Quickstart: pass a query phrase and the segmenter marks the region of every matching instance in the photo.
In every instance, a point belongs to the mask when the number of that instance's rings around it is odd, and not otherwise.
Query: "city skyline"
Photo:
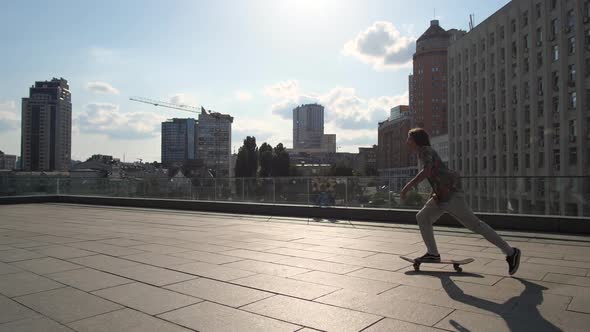
[[[42,31],[22,23],[36,17],[27,4],[8,3],[0,15],[6,60],[0,66],[6,78],[0,83],[0,147],[5,153],[20,155],[20,102],[32,82],[60,77],[68,80],[72,94],[72,159],[85,159],[94,154],[108,154],[129,160],[141,158],[147,161],[160,160],[160,124],[167,119],[187,117],[183,112],[135,104],[127,99],[133,95],[198,106],[234,116],[232,151],[240,146],[246,136],[255,136],[260,143],[283,144],[292,148],[292,109],[302,104],[317,102],[326,107],[326,132],[338,134],[339,151],[354,152],[377,143],[377,123],[386,119],[392,106],[407,104],[407,76],[412,72],[411,61],[415,40],[428,26],[437,3],[432,1],[415,5],[399,2],[373,1],[368,7],[364,2],[308,1],[282,1],[275,3],[256,1],[199,4],[180,2],[165,5],[154,2],[117,4],[113,3],[93,4],[62,3],[54,6],[38,2],[35,10],[61,23],[59,28],[68,38]],[[446,28],[468,29],[469,13],[483,19],[504,5],[508,1],[491,1],[484,4],[473,4],[466,1],[454,1],[448,6],[436,9],[436,16]],[[38,16],[37,24],[41,25],[49,22]]]

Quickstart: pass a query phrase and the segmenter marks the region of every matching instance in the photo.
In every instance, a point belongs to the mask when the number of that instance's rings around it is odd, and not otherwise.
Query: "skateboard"
[[[412,258],[404,256],[400,256],[400,258],[409,262],[412,263],[415,271],[420,271],[420,266],[422,263],[427,264],[452,264],[456,272],[462,272],[462,269],[460,265],[468,264],[474,261],[474,259],[473,258],[469,258],[461,260],[442,260],[439,262],[426,261],[422,261]]]

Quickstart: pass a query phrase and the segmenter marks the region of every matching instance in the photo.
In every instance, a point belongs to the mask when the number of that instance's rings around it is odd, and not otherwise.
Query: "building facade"
[[[197,159],[196,139],[197,131],[197,120],[190,118],[183,119],[175,118],[161,123],[161,162],[166,167],[177,165],[178,166]]]
[[[418,39],[416,43],[416,51],[413,57],[413,74],[409,76],[409,106],[413,127],[422,127],[433,136],[444,135],[448,132],[447,113],[447,48],[452,40],[462,33],[456,30],[447,31],[440,26],[438,20],[432,20],[429,27]]]
[[[38,81],[29,89],[29,97],[22,98],[21,143],[22,171],[68,171],[71,158],[71,135],[72,113],[71,95],[67,80],[54,78],[50,81]]]
[[[11,155],[3,153],[5,152],[0,151],[0,170],[12,170],[16,169],[16,159],[17,159],[16,155]]]
[[[586,203],[590,185],[585,179],[564,177],[590,174],[590,0],[513,0],[450,46],[448,52],[449,82],[449,114],[450,164],[465,176],[472,177],[465,186],[472,205],[480,211],[575,215],[590,215],[590,209]]]
[[[324,133],[324,108],[322,105],[314,104],[307,104],[296,107],[293,111],[293,148],[297,150],[308,149],[320,149],[322,144],[322,137]]]
[[[408,132],[412,127],[412,121],[409,106],[405,105],[400,105],[391,109],[390,117],[386,120],[378,123],[377,166],[379,176],[396,177],[407,177],[414,176],[417,171],[415,154],[408,149],[406,142]]]
[[[229,115],[208,111],[203,109],[198,119],[198,128],[196,138],[197,158],[202,160],[205,172],[201,172],[200,176],[209,176],[209,173],[216,177],[230,177],[231,153],[231,137],[233,117]]]

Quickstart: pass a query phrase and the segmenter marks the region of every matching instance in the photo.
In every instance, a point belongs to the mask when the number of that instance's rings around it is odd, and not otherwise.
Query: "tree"
[[[335,165],[332,165],[330,172],[332,176],[353,176],[353,169],[344,165],[344,164],[339,163]]]
[[[259,173],[259,177],[269,177],[274,174],[273,169],[273,147],[265,142],[261,146],[258,151],[259,155],[260,168]]]
[[[290,174],[289,166],[290,162],[290,158],[288,153],[281,142],[274,148],[273,152],[274,152],[272,160],[272,175],[277,177],[284,176],[289,176]]]
[[[256,145],[256,141],[255,137],[247,136],[244,142],[242,147],[240,147],[238,152],[235,169],[235,177],[255,177],[258,167],[258,149]]]

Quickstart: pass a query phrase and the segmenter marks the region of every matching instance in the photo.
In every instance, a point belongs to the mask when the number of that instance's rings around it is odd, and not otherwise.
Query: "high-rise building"
[[[233,117],[227,114],[223,114],[215,112],[208,112],[203,109],[201,114],[199,114],[197,136],[197,158],[202,160],[204,168],[207,172],[216,177],[230,177],[231,151],[231,128],[233,121]],[[199,176],[209,176],[204,173]]]
[[[16,169],[16,159],[17,159],[16,155],[11,155],[3,153],[5,152],[0,151],[0,170],[11,170]]]
[[[197,159],[196,139],[197,131],[197,120],[190,118],[181,119],[175,118],[162,123],[161,144],[161,161],[166,167],[182,165]]]
[[[413,127],[422,127],[432,136],[445,135],[448,129],[447,118],[447,49],[452,39],[462,33],[454,29],[447,31],[440,26],[438,20],[432,20],[429,27],[418,39],[416,43],[416,51],[413,57],[413,75],[409,75],[409,104]]]
[[[387,120],[378,123],[377,166],[378,172],[380,176],[399,177],[413,176],[417,173],[416,156],[408,148],[406,142],[408,132],[411,128],[411,124],[412,120],[410,114],[409,106],[405,105],[400,105],[391,109],[390,116]]]
[[[336,153],[336,135],[332,134],[324,135],[324,106],[317,104],[306,104],[296,107],[293,111],[293,150],[297,151],[312,152],[327,152]]]
[[[464,175],[479,177],[466,187],[472,205],[482,211],[574,215],[590,215],[590,209],[581,197],[588,192],[589,180],[578,178],[548,178],[554,176],[577,176],[590,174],[590,0],[559,1],[555,0],[513,0],[452,44],[448,50],[449,82],[450,164]],[[499,178],[527,175],[522,178]]]
[[[21,145],[22,167],[23,171],[68,171],[71,157],[71,135],[72,111],[71,96],[67,80],[54,78],[50,81],[38,81],[30,88],[29,97],[22,99]]]

